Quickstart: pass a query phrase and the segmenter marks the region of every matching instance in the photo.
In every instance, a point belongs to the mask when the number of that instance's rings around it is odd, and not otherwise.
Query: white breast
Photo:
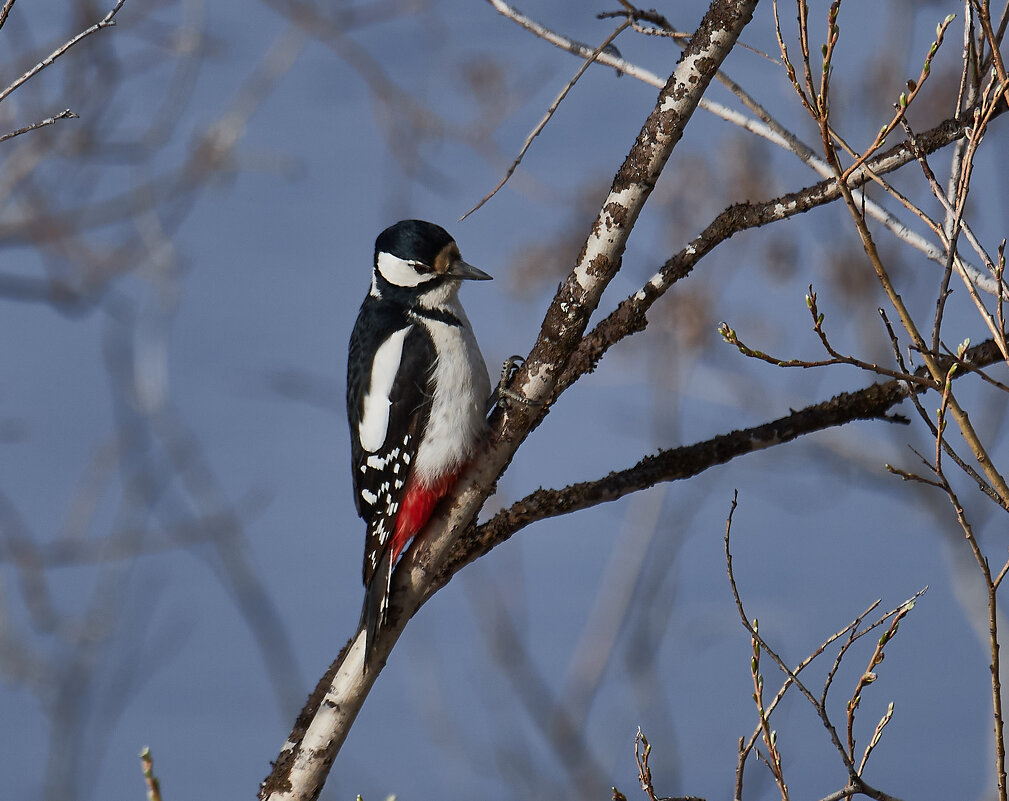
[[[460,304],[456,301],[445,305],[463,324],[458,326],[420,316],[414,318],[426,328],[433,340],[438,358],[434,367],[434,392],[428,426],[417,454],[415,469],[420,477],[428,483],[458,469],[473,456],[485,427],[486,404],[490,394],[490,383],[486,367],[472,331]]]

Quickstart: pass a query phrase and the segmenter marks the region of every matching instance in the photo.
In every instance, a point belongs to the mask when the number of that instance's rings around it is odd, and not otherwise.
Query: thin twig
[[[898,315],[914,346],[920,353],[933,379],[938,382],[942,380],[943,374],[935,360],[935,355],[928,351],[922,335],[883,263],[869,229],[863,213],[854,199],[850,187],[842,178],[842,169],[834,143],[829,134],[827,117],[824,113],[819,119],[825,154],[835,173],[838,188],[850,213],[866,253],[873,267],[881,286]],[[969,444],[982,471],[1005,505],[1009,502],[1009,485],[993,464],[987,450],[965,412],[952,394],[949,399],[949,408],[964,438]]]
[[[805,300],[813,321],[813,328],[830,358],[821,360],[807,360],[777,357],[749,347],[739,339],[737,332],[724,322],[718,326],[718,332],[726,343],[735,346],[743,355],[783,368],[799,368],[806,369],[843,364],[856,367],[867,372],[908,382],[915,385],[920,389],[936,389],[939,385],[927,376],[901,371],[897,371],[841,353],[834,348],[823,329],[824,314],[819,311],[816,292],[810,284]]]
[[[820,700],[816,699],[795,674],[786,667],[784,662],[759,634],[755,624],[751,624],[745,612],[735,579],[730,546],[731,522],[737,503],[737,497],[735,492],[726,526],[724,538],[724,548],[730,587],[741,622],[750,634],[753,641],[774,660],[778,667],[809,701],[828,732],[834,745],[846,767],[849,778],[848,788],[826,797],[836,799],[852,795],[849,788],[857,788],[856,792],[864,794],[879,801],[894,801],[893,797],[865,783],[841,741],[826,711],[826,685]],[[885,615],[870,627],[860,632],[853,631],[835,662],[834,672],[843,654],[855,639],[867,633],[891,617],[903,616],[918,597],[925,592],[924,588],[903,604]],[[740,741],[740,760],[737,766],[735,798],[739,799],[741,792],[743,749]],[[877,653],[885,642],[885,636],[877,647]],[[896,627],[892,624],[889,632],[891,636]],[[773,766],[761,755],[772,770]],[[872,661],[878,660],[875,652]],[[859,619],[865,618],[865,612]]]
[[[75,119],[80,117],[70,109],[66,109],[58,114],[7,133],[0,136],[0,143],[20,135],[53,124],[59,120],[64,119]]]
[[[997,787],[1000,801],[1005,801],[1007,794],[1006,769],[1006,754],[1001,686],[1000,661],[1000,646],[998,632],[997,587],[1009,566],[1009,562],[1000,572],[997,579],[993,579],[988,559],[984,555],[970,523],[956,493],[939,467],[935,466],[935,475],[951,504],[985,582],[989,623],[989,644],[991,661],[990,666],[995,740]]]
[[[820,698],[820,705],[826,708],[828,695],[836,675],[846,654],[856,641],[870,633],[895,615],[905,606],[915,602],[929,590],[928,584],[898,606],[886,612],[862,630],[851,626],[849,635],[839,649],[834,661],[826,676]],[[876,602],[870,610],[880,603]],[[862,616],[868,615],[868,611]]]
[[[730,542],[732,515],[735,511],[736,499],[734,496],[733,505],[726,526],[723,542],[730,587],[741,622],[759,648],[769,655],[779,668],[806,699],[810,702],[828,733],[833,744],[844,762],[850,776],[854,777],[854,766],[843,745],[837,731],[823,707],[812,693],[793,671],[788,668],[784,662],[759,634],[756,628],[751,622],[745,611],[733,572]]]
[[[153,759],[149,748],[146,747],[141,750],[140,756],[142,764],[142,769],[146,787],[148,801],[162,801],[159,779],[154,775],[153,768]]]
[[[770,712],[765,709],[763,701],[763,689],[764,679],[759,670],[761,649],[760,641],[756,634],[758,627],[758,621],[754,618],[753,623],[754,633],[751,638],[751,645],[752,653],[750,665],[751,676],[754,687],[753,699],[757,707],[758,721],[758,726],[761,732],[767,753],[766,757],[760,755],[772,774],[779,789],[782,801],[788,801],[789,795],[783,772],[781,755],[777,748],[777,734],[770,726]],[[734,493],[733,504],[733,512],[735,509],[736,497]],[[727,527],[731,526],[731,511]]]
[[[854,748],[855,744],[854,731],[855,713],[860,704],[862,693],[867,686],[876,680],[875,668],[883,661],[885,646],[890,642],[897,632],[900,620],[911,612],[914,606],[914,601],[910,601],[901,606],[893,618],[889,627],[879,639],[871,656],[866,670],[861,673],[846,706],[847,734],[847,745],[849,756],[854,760]],[[856,771],[857,775],[861,776],[862,770],[871,750],[876,743],[872,743],[870,748],[866,750],[860,766]],[[883,724],[877,726],[875,740],[882,730]]]
[[[943,232],[944,246],[949,254],[950,262],[959,266],[958,260],[954,256],[956,248],[956,235],[959,230],[963,231],[980,257],[985,261],[993,275],[996,271],[995,264],[967,223],[962,218],[967,196],[970,166],[963,170],[960,184],[956,191],[959,199],[955,208],[948,200],[928,162],[926,154],[917,148],[915,135],[905,120],[900,120],[909,141],[916,150],[919,163],[933,193],[943,207],[953,227],[952,236],[947,239]],[[1009,360],[1009,346],[1006,342],[1004,331],[1000,331],[998,325],[986,308],[969,276],[965,273],[957,270],[982,318],[1005,355]],[[965,158],[968,162],[971,157],[970,152]]]
[[[702,98],[699,104],[702,109],[748,132],[761,137],[795,155],[823,178],[833,178],[833,171],[812,149],[776,120],[732,79],[719,70],[715,77],[730,89],[760,119],[755,119],[707,98]],[[866,198],[865,209],[870,216],[879,221],[896,237],[942,266],[945,262],[946,252],[909,228],[880,205]],[[560,34],[522,14],[502,0],[488,0],[499,13],[552,45],[583,58],[589,57],[593,51],[590,47]],[[659,89],[664,85],[664,80],[657,75],[610,52],[600,53],[595,61]],[[978,287],[990,294],[997,295],[997,284],[973,265],[964,262],[964,268]],[[868,177],[875,177],[874,173],[867,170]]]
[[[659,801],[656,796],[653,786],[650,768],[648,763],[651,747],[644,735],[639,727],[634,739],[635,758],[638,768],[640,786],[645,793],[650,801]]]
[[[892,718],[894,707],[893,702],[890,702],[886,711],[880,720],[869,743],[866,748],[857,772],[861,775],[867,763],[869,757],[881,738],[882,733],[885,727]]]
[[[625,29],[631,25],[631,20],[625,20],[602,42],[582,64],[574,75],[563,88],[551,104],[540,121],[527,136],[522,148],[496,186],[473,207],[459,218],[460,222],[479,209],[501,189],[514,173],[534,140],[543,130],[554,114],[563,100],[588,68],[599,56]]]
[[[15,0],[5,0],[2,8],[0,8],[0,28],[2,28],[6,22],[11,9],[14,4]]]
[[[0,103],[15,90],[58,59],[80,41],[90,35],[104,28],[115,25],[114,18],[124,4],[126,0],[118,0],[115,5],[103,19],[74,36],[21,76],[0,92]]]

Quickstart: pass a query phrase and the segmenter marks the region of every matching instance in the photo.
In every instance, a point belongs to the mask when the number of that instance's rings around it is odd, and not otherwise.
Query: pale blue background
[[[114,627],[95,653],[88,683],[65,682],[49,704],[83,704],[77,729],[54,733],[29,676],[4,674],[0,692],[0,773],[3,798],[126,799],[143,797],[137,751],[151,745],[166,800],[251,798],[284,740],[302,701],[358,622],[363,528],[352,510],[343,401],[346,341],[368,280],[374,235],[395,219],[416,215],[442,223],[456,236],[465,258],[497,277],[493,283],[464,287],[463,298],[492,371],[510,354],[527,352],[561,272],[516,276],[531,247],[572,239],[561,260],[570,265],[605,189],[651,107],[657,90],[602,68],[590,70],[534,145],[513,183],[463,224],[454,221],[488,191],[579,62],[518,29],[484,4],[430,2],[411,13],[346,34],[399,86],[461,132],[478,114],[461,76],[468,65],[492,61],[516,93],[493,131],[494,159],[452,138],[421,144],[420,153],[438,174],[420,183],[406,176],[381,133],[385,116],[356,72],[330,49],[310,40],[250,119],[236,150],[238,171],[201,193],[173,236],[177,304],[164,319],[170,407],[198,439],[224,498],[248,511],[241,550],[285,630],[293,669],[281,671],[279,692],[210,544],[157,553],[126,563]],[[869,782],[902,798],[982,798],[993,786],[987,652],[973,630],[978,579],[943,500],[886,476],[884,462],[916,468],[906,444],[931,452],[923,430],[872,422],[816,435],[619,503],[534,525],[460,575],[411,622],[335,764],[324,797],[486,799],[582,797],[488,647],[487,634],[502,609],[516,621],[521,642],[545,688],[558,693],[595,598],[636,543],[647,542],[647,565],[603,682],[587,714],[585,745],[601,777],[591,795],[607,799],[610,785],[637,796],[632,737],[640,725],[653,743],[653,770],[659,795],[729,796],[734,776],[736,739],[753,731],[748,639],[738,621],[725,576],[722,535],[734,487],[740,490],[733,547],[740,590],[765,634],[793,664],[878,597],[890,609],[925,585],[931,587],[890,648],[878,682],[864,693],[859,741],[863,746],[890,699],[897,711],[866,773]],[[521,450],[488,511],[536,489],[596,477],[656,450],[769,420],[872,380],[850,369],[792,374],[747,361],[719,340],[713,324],[727,319],[748,343],[787,356],[820,357],[802,300],[807,283],[815,283],[837,345],[888,357],[872,301],[849,300],[826,266],[840,255],[847,271],[872,281],[844,209],[834,207],[733,239],[654,307],[650,333],[614,348],[598,371],[569,392]],[[54,541],[93,454],[115,431],[105,357],[121,329],[105,309],[69,316],[50,306],[0,301],[0,416],[13,433],[0,444],[0,486],[37,542]],[[698,112],[643,217],[603,307],[608,311],[729,202],[764,198],[815,182],[813,173],[768,147],[739,155],[735,130]],[[265,3],[166,4],[155,16],[173,28],[204,14],[209,55],[158,166],[169,167],[228,106],[287,22]],[[936,21],[961,4],[894,4],[889,27],[862,26],[876,4],[853,2],[843,13],[840,58],[859,68],[895,49],[907,53],[904,75],[879,74],[897,92],[918,69]],[[845,782],[840,763],[809,705],[794,694],[774,718],[793,798],[821,797]],[[31,627],[8,551],[0,571],[6,650],[27,641],[46,664],[72,669],[71,649]],[[775,66],[739,50],[726,67],[811,142],[817,139]],[[975,176],[976,224],[991,245],[1004,235],[1006,164],[985,160]],[[593,16],[618,4],[555,2],[522,9],[576,38],[598,44],[612,28]],[[0,39],[50,44],[78,26],[48,5],[21,2]],[[95,51],[81,47],[45,74],[48,106],[10,99],[17,124],[68,106],[84,114],[89,104],[63,92],[68,75]],[[148,122],[165,92],[168,71],[156,67],[115,99],[123,127]],[[91,600],[96,570],[90,565],[45,571],[58,613],[69,615]],[[135,25],[144,3],[128,0],[116,27],[89,43],[146,62]],[[617,43],[624,55],[665,75],[677,57],[672,44],[627,34]],[[928,320],[938,268],[910,255],[900,278]],[[72,192],[97,179],[102,192],[131,180],[128,167],[76,175],[73,160],[52,162]],[[837,112],[852,142],[867,141],[889,112],[885,105]],[[979,531],[997,562],[1006,526],[964,485]],[[684,350],[669,320],[702,305],[701,348]],[[834,690],[836,723],[872,643],[846,662]],[[14,239],[4,251],[3,272],[41,276],[41,263]],[[958,292],[951,302],[951,331],[979,342],[985,335]],[[135,275],[116,286],[158,323],[156,292]],[[118,490],[103,496],[91,535],[101,537],[117,526]],[[747,43],[774,50],[769,3],[746,32]],[[739,186],[730,168],[740,157],[767,170],[765,185]],[[766,268],[766,250],[783,243],[794,250],[787,281]],[[162,503],[160,522],[185,520],[186,496],[177,482]],[[748,798],[776,797],[765,768],[750,763]],[[696,2],[662,8],[680,27],[693,29],[704,7]],[[864,87],[838,76],[839,107],[857,108]],[[278,387],[277,375],[309,380],[310,402]],[[919,129],[947,116],[944,106],[922,110]],[[954,65],[960,32],[934,69]],[[978,423],[996,433],[1001,406]],[[817,688],[827,662],[809,672]],[[1005,144],[1001,119],[989,135]],[[766,660],[767,686],[778,679]]]

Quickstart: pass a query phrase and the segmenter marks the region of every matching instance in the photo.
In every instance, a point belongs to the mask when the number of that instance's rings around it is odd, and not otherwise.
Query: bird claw
[[[503,364],[499,382],[488,402],[488,412],[493,409],[495,405],[500,405],[505,401],[513,401],[528,406],[541,406],[542,402],[527,398],[507,386],[525,360],[521,355],[511,355]]]

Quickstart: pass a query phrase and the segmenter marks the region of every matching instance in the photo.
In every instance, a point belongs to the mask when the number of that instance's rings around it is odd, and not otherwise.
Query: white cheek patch
[[[408,261],[399,258],[387,252],[380,252],[377,257],[377,269],[388,282],[396,286],[407,287],[414,287],[438,277],[436,272],[421,273]]]
[[[362,448],[369,453],[376,453],[385,442],[388,426],[391,402],[390,397],[393,385],[400,366],[404,341],[413,326],[408,326],[395,332],[377,349],[372,366],[369,388],[363,400],[363,414],[359,424],[358,433]]]

